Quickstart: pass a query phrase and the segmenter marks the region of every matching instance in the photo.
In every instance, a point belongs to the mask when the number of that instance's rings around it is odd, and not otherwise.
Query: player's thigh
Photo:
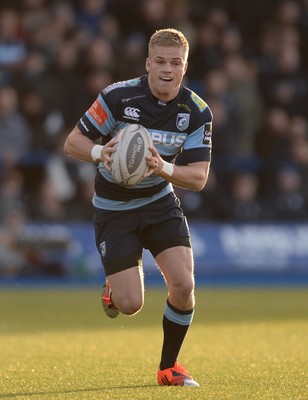
[[[164,250],[155,257],[156,262],[159,268],[164,276],[169,288],[170,287],[182,287],[186,285],[190,288],[193,288],[194,282],[194,272],[193,255],[191,247],[183,246],[175,246]]]

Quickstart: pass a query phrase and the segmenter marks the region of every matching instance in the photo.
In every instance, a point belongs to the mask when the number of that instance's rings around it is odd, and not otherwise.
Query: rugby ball
[[[120,130],[117,136],[118,142],[116,145],[116,151],[112,155],[111,172],[114,179],[119,185],[126,186],[136,185],[144,178],[144,174],[149,170],[145,157],[153,155],[152,154],[148,147],[152,146],[152,141],[148,131],[142,126],[138,124],[128,124],[127,126]]]

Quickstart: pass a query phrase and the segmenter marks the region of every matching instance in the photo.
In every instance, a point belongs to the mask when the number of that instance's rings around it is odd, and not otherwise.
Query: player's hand
[[[162,170],[163,164],[163,160],[160,156],[158,152],[154,146],[152,147],[153,146],[149,147],[149,148],[152,154],[152,156],[146,157],[148,168],[149,166],[149,170],[144,175],[145,177],[149,176],[153,174],[160,174],[158,173]]]
[[[117,137],[114,137],[105,145],[104,146],[101,153],[102,161],[104,165],[104,166],[109,172],[111,171],[111,167],[110,166],[112,162],[111,154],[115,152],[116,150],[116,145],[118,142]]]

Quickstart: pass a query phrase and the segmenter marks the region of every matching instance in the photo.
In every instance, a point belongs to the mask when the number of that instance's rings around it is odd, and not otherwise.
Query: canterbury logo
[[[140,115],[140,110],[136,108],[128,107],[126,107],[124,111],[125,116],[126,116],[132,119],[139,119]]]

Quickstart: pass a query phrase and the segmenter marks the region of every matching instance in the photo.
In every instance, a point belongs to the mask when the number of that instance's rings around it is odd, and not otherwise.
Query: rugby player
[[[173,185],[193,191],[201,191],[205,185],[208,177],[211,159],[212,114],[208,104],[182,83],[188,64],[189,43],[181,32],[171,28],[156,31],[150,38],[145,66],[147,75],[112,84],[103,90],[89,109],[81,118],[66,140],[64,147],[66,154],[83,161],[98,163],[93,202],[96,245],[100,254],[106,277],[102,298],[103,307],[108,317],[115,318],[120,314],[133,315],[140,311],[144,302],[144,281],[141,261],[144,247],[151,252],[165,280],[168,291],[163,317],[163,339],[161,357],[157,375],[158,385],[200,386],[178,362],[178,356],[189,327],[193,319],[195,303],[194,290],[194,263],[188,224],[173,189]],[[150,148],[152,155],[146,159],[150,170],[141,182],[134,186],[124,187],[116,184],[110,172],[111,156],[117,142],[116,135],[120,129],[130,123],[141,124],[150,132],[154,146]]]

